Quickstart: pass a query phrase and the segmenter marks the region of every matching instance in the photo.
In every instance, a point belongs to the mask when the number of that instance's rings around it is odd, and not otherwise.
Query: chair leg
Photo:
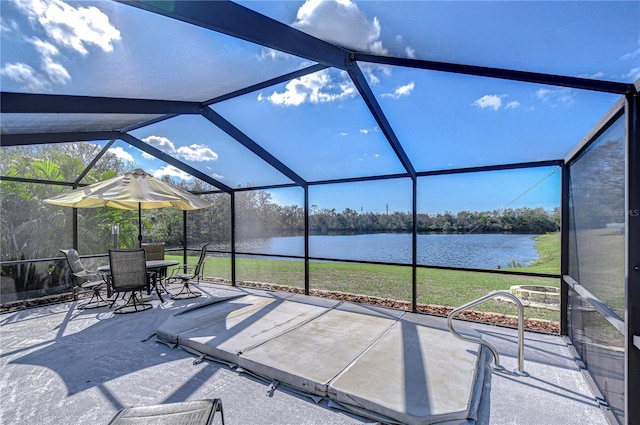
[[[97,286],[92,288],[93,293],[89,301],[85,303],[78,306],[77,309],[90,309],[102,307],[106,306],[110,303],[102,297],[99,286]]]
[[[158,282],[157,278],[154,278],[154,286],[156,293],[158,296],[162,304],[164,301],[159,290],[158,285],[162,285],[163,284]],[[165,287],[165,292],[167,292]],[[159,281],[161,282],[161,280]]]
[[[201,293],[197,291],[192,291],[189,285],[189,280],[184,280],[182,289],[176,294],[171,295],[171,299],[186,299],[195,298],[201,296]]]
[[[223,410],[222,403],[221,399],[214,399],[214,405],[213,409],[214,413],[215,416],[215,412],[219,411],[220,413],[221,421],[222,425],[225,425],[224,416]]]
[[[138,299],[138,298],[134,290],[125,304],[119,306],[114,310],[114,314],[126,314],[131,313],[148,310],[148,309],[152,308],[152,304],[144,303]],[[130,308],[133,307],[133,309]]]

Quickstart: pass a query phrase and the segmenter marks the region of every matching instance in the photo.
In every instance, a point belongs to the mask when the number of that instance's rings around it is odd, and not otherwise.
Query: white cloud
[[[50,83],[44,80],[43,76],[35,71],[33,68],[23,63],[7,63],[0,71],[1,74],[14,81],[22,87],[31,91],[39,92],[48,90],[50,87]]]
[[[26,39],[26,41],[32,44],[37,51],[42,55],[46,57],[53,57],[59,54],[59,51],[57,47],[51,43],[42,40],[36,37],[32,37],[34,38]]]
[[[398,99],[401,97],[410,95],[415,87],[415,83],[413,81],[405,85],[399,87],[392,93],[385,93],[380,96],[384,97],[389,97],[394,99]]]
[[[324,70],[318,72],[294,79],[287,83],[283,92],[274,91],[271,95],[265,97],[261,92],[258,96],[259,101],[267,100],[276,105],[289,106],[298,106],[306,102],[315,103],[320,103],[331,102],[347,98],[354,97],[356,93],[356,89],[343,70],[339,75],[338,81],[334,81],[329,70]]]
[[[552,89],[540,88],[535,92],[534,96],[541,101],[546,103],[550,103],[552,107],[556,107],[559,104],[569,105],[574,103],[576,94],[576,92],[574,89],[566,88]]]
[[[171,154],[175,154],[175,145],[169,139],[165,137],[152,135],[141,140],[144,142],[166,153]]]
[[[411,59],[415,59],[416,55],[415,54],[415,49],[411,47],[407,46],[405,49],[405,53],[407,57]]]
[[[330,42],[364,52],[379,54],[386,54],[387,50],[382,44],[380,37],[381,27],[378,18],[374,17],[372,21],[368,19],[355,3],[349,0],[308,0],[299,8],[296,19],[291,26],[314,36]]]
[[[590,74],[582,74],[578,76],[582,78],[597,79],[601,79],[605,78],[606,74],[604,72],[600,71]]]
[[[176,152],[180,158],[189,161],[204,162],[209,161],[213,161],[218,159],[218,154],[205,145],[193,144],[189,146],[185,146],[177,148]]]
[[[369,154],[371,153],[365,153],[364,155],[358,158],[358,161],[363,161],[376,160],[380,158],[382,156],[378,153]]]
[[[623,60],[629,60],[634,59],[638,57],[640,57],[640,37],[638,40],[638,47],[634,50],[625,54],[620,58]]]
[[[167,165],[153,172],[153,177],[160,178],[167,176],[172,177],[176,177],[182,180],[192,180],[193,176],[171,165]]]
[[[25,37],[25,41],[33,46],[40,58],[43,74],[35,72],[30,65],[19,63],[7,65],[1,70],[3,74],[25,88],[32,90],[37,88],[41,91],[49,90],[52,84],[65,85],[71,80],[71,76],[62,63],[70,61],[63,54],[62,50],[72,53],[78,53],[85,56],[89,54],[88,46],[95,46],[106,52],[113,51],[113,43],[121,39],[120,33],[109,21],[109,17],[96,7],[75,7],[61,0],[28,0],[13,2],[22,14],[26,16],[34,27],[39,27],[46,35],[46,40],[35,37]],[[14,28],[16,32],[21,30],[12,22],[2,21],[2,32],[10,28]]]
[[[369,130],[367,129],[361,129],[358,131],[362,134],[368,134],[369,132]]]
[[[625,81],[629,81],[634,82],[638,79],[640,78],[640,67],[634,67],[636,68],[632,68],[625,76],[624,75]]]
[[[258,56],[259,60],[267,61],[286,60],[292,57],[288,54],[274,49],[263,47],[260,52]]]
[[[129,162],[134,162],[134,159],[132,155],[127,152],[121,147],[117,147],[115,148],[110,148],[108,151],[115,156],[120,159]]]
[[[381,55],[387,55],[389,51],[381,39],[381,25],[378,18],[369,19],[359,8],[356,3],[350,0],[307,0],[299,9],[295,20],[291,26],[328,42],[349,48],[356,51]],[[374,73],[390,74],[390,67],[384,64],[359,64],[363,72],[367,74],[371,84],[377,84],[379,79]],[[404,51],[404,42],[401,36],[396,36],[395,41],[400,45],[399,52]],[[416,53],[408,49],[404,52],[408,55]]]
[[[510,103],[509,101],[505,107],[505,109],[515,109],[519,107],[520,106],[520,102],[516,101],[511,101]]]
[[[71,80],[71,76],[63,65],[56,61],[55,57],[60,55],[57,47],[51,43],[42,40],[34,36],[33,38],[25,40],[34,46],[35,50],[40,53],[42,63],[41,66],[42,69],[48,77],[50,81],[63,85]]]
[[[17,33],[20,31],[18,23],[14,20],[10,19],[8,20],[4,18],[6,17],[0,16],[0,33]]]
[[[535,97],[541,100],[546,101],[548,100],[550,95],[552,92],[552,90],[541,88],[539,88],[535,93]]]
[[[16,2],[17,7],[29,18],[32,23],[39,23],[50,38],[55,44],[70,48],[84,55],[88,54],[87,45],[95,45],[104,51],[109,52],[113,50],[113,42],[121,39],[120,33],[109,21],[108,16],[95,6],[83,7],[74,7],[60,0],[30,0],[32,1]]]
[[[184,146],[176,148],[174,143],[166,137],[152,135],[143,139],[144,142],[166,153],[183,160],[200,162],[213,161],[218,159],[218,154],[208,147],[204,145],[197,144],[193,144],[189,146]]]
[[[71,80],[71,76],[64,67],[60,64],[49,59],[43,61],[43,69],[49,77],[49,79],[55,83],[61,84],[65,84]]]
[[[475,100],[471,105],[479,107],[482,109],[491,108],[495,111],[499,110],[502,106],[502,99],[506,95],[485,95],[480,98]]]

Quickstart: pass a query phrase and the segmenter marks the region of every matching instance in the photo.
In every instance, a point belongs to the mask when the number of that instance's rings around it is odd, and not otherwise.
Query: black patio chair
[[[92,295],[88,302],[77,306],[80,309],[90,309],[106,306],[110,303],[101,296],[101,290],[106,287],[106,282],[102,274],[96,271],[91,270],[84,267],[77,250],[73,249],[61,249],[60,251],[65,255],[70,271],[70,277],[74,285],[74,293],[77,294],[76,290],[88,290],[92,291]]]
[[[165,256],[165,243],[163,242],[161,243],[142,243],[142,248],[145,249],[146,255],[146,261],[155,260],[164,260]]]
[[[107,276],[110,291],[116,294],[110,308],[114,306],[119,293],[123,293],[126,302],[115,309],[113,313],[130,313],[147,310],[153,306],[149,303],[145,303],[140,300],[136,293],[144,291],[151,295],[151,288],[155,287],[158,296],[162,299],[155,284],[155,273],[146,271],[146,255],[144,249],[140,248],[139,249],[123,250],[109,250],[109,258],[110,270]],[[126,293],[130,293],[129,298],[126,299]]]
[[[121,425],[174,424],[207,425],[212,424],[216,412],[219,411],[222,425],[224,425],[224,417],[221,399],[205,399],[203,400],[187,401],[147,406],[128,407],[121,409],[115,417],[109,423],[109,425]]]
[[[195,265],[185,265],[177,266],[167,278],[166,282],[171,283],[177,281],[181,282],[183,285],[179,292],[171,295],[171,299],[182,299],[193,298],[201,296],[201,293],[197,291],[192,291],[189,285],[192,280],[197,279],[196,284],[199,284],[202,275],[204,262],[207,255],[207,248],[212,243],[207,243],[202,247],[199,262]]]

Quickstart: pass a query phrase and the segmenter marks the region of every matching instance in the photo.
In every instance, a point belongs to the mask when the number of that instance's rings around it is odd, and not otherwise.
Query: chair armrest
[[[176,274],[184,274],[186,273],[195,271],[196,267],[195,265],[182,265],[174,267],[171,271],[171,276],[175,275]]]
[[[77,278],[82,278],[86,279],[87,282],[94,282],[100,280],[107,282],[106,281],[104,274],[104,273],[99,272],[87,271],[79,271],[81,272],[72,273],[73,276]]]

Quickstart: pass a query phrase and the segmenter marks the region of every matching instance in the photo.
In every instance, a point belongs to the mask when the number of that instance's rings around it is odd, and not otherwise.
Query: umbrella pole
[[[141,207],[141,203],[139,201],[139,206],[138,210],[139,216],[139,233],[138,237],[139,245],[139,249],[142,245],[142,220],[141,215],[142,211]]]

